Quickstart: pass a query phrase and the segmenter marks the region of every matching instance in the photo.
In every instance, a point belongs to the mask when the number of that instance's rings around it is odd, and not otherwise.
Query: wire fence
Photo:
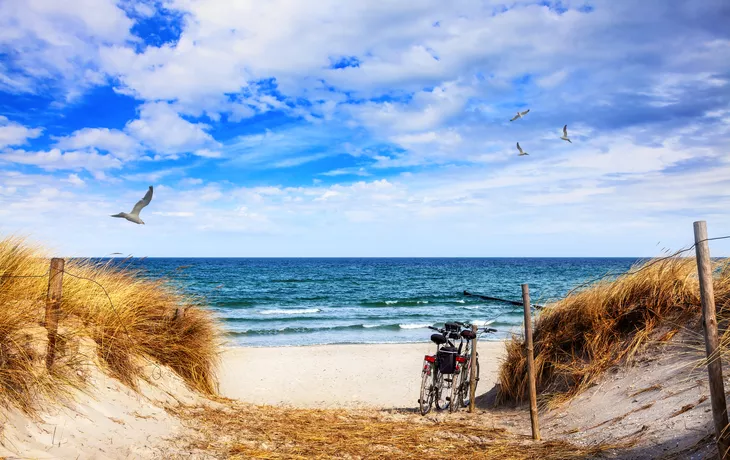
[[[692,250],[700,243],[718,240],[730,239],[730,235],[702,239],[683,249],[677,251],[667,256],[651,259],[636,270],[631,270],[624,272],[610,272],[598,277],[593,278],[586,281],[571,289],[565,296],[567,298],[580,289],[609,278],[614,279],[620,276],[629,276],[637,274],[657,264],[675,257]],[[487,320],[486,323],[492,323],[504,316],[513,314],[525,308],[523,302],[478,294],[471,293],[465,290],[463,295],[479,297],[485,300],[507,303],[515,306],[511,309],[501,313]],[[531,305],[531,308],[538,310],[544,309],[547,305]]]

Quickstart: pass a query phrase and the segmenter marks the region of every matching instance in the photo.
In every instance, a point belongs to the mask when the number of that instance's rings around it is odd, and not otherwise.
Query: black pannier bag
[[[456,348],[452,347],[442,347],[438,352],[437,357],[438,359],[439,369],[442,374],[453,374],[455,370],[456,364],[456,359],[457,352]]]

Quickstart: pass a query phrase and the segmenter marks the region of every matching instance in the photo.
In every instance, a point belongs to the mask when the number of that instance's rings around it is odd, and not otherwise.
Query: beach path
[[[224,396],[255,404],[272,404],[311,408],[358,408],[362,407],[410,409],[417,407],[417,403],[424,355],[435,353],[435,345],[428,343],[414,344],[353,344],[267,348],[231,347],[224,350],[219,374],[220,380],[220,392]],[[489,391],[496,381],[498,367],[504,352],[504,342],[494,342],[480,341],[478,346],[480,363],[480,377],[477,396]]]

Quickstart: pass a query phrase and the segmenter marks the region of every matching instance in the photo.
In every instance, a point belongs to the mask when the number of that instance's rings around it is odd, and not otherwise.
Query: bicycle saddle
[[[431,337],[431,341],[439,345],[446,343],[447,339],[441,334],[432,334]]]
[[[464,339],[469,340],[476,338],[476,334],[473,331],[469,330],[463,330],[462,332],[461,330],[461,335]]]

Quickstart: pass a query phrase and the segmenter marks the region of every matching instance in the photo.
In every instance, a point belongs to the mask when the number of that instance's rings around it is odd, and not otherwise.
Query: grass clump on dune
[[[593,383],[609,367],[631,359],[661,326],[663,339],[668,339],[676,332],[699,318],[701,309],[695,258],[673,257],[646,262],[613,280],[601,281],[582,291],[572,294],[543,310],[535,321],[533,336],[537,391],[549,402],[558,402],[569,398]],[[526,358],[523,338],[514,337],[507,343],[506,358],[500,369],[498,402],[520,402],[526,400],[527,390]],[[723,317],[730,306],[730,272],[725,265],[718,264],[714,285],[719,318]],[[730,334],[724,332],[723,343],[730,343]]]
[[[63,383],[73,383],[72,375],[82,375],[80,364],[93,356],[84,356],[83,340],[91,341],[98,360],[111,374],[134,388],[140,378],[150,378],[143,371],[145,360],[169,367],[184,379],[190,387],[207,394],[216,393],[214,369],[217,357],[219,331],[211,313],[196,307],[195,301],[176,291],[164,282],[143,279],[138,273],[86,260],[67,260],[65,265],[56,363],[49,372],[45,367],[47,336],[43,326],[50,260],[43,252],[16,238],[0,238],[0,402],[14,404],[27,410],[40,393],[53,394],[63,390]]]

